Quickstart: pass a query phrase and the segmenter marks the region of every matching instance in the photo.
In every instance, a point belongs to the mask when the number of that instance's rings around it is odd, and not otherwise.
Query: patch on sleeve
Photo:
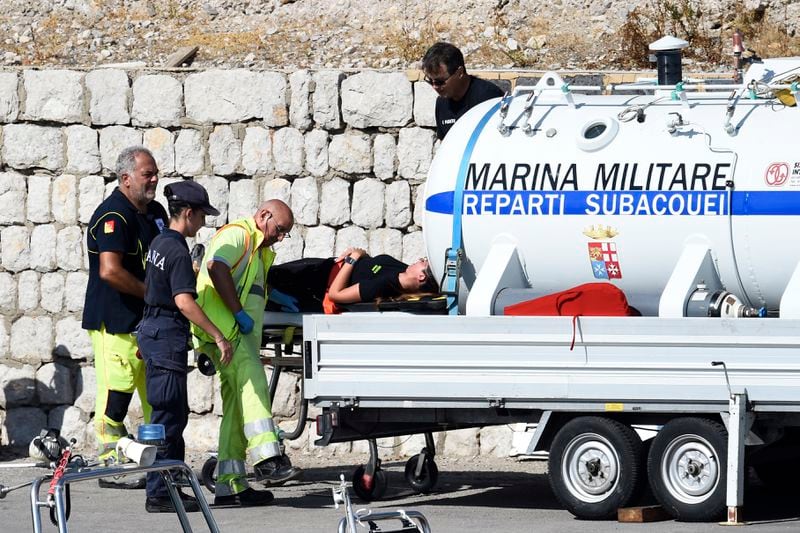
[[[107,234],[114,233],[115,229],[115,220],[109,220],[104,223],[104,233]]]

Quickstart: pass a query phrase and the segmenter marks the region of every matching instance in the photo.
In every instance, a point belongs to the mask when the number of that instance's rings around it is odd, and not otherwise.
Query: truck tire
[[[555,496],[563,506],[578,518],[596,520],[616,517],[618,509],[627,505],[639,494],[645,475],[641,440],[633,429],[617,421],[601,417],[579,417],[565,424],[556,434],[549,451],[549,480]]]
[[[655,437],[648,456],[648,472],[652,490],[659,503],[679,521],[709,521],[721,518],[726,510],[726,492],[727,432],[722,424],[706,418],[687,417],[673,420],[667,423]]]

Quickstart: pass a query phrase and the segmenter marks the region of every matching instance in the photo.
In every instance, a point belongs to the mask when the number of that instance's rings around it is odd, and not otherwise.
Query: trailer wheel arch
[[[583,415],[572,413],[563,413],[553,412],[548,419],[534,448],[532,451],[549,451],[555,436],[562,427],[573,419]]]

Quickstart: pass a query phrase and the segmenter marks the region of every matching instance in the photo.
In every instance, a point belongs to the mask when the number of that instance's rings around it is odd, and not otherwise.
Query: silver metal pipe
[[[679,87],[676,85],[658,85],[647,83],[626,83],[622,84],[612,84],[607,87],[610,91],[619,90],[673,90]],[[680,87],[684,90],[691,90],[703,88],[708,92],[708,90],[737,90],[750,88],[748,85],[738,84],[722,84],[696,83],[694,84],[684,84]],[[793,85],[787,84],[762,84],[763,87],[771,89],[791,89]]]
[[[534,91],[557,91],[562,92],[563,90],[562,86],[549,86],[545,87],[531,86],[521,86],[515,88],[514,94],[515,96],[525,92]],[[573,85],[569,84],[567,88],[571,91],[577,91],[596,92],[603,91],[606,87],[593,85]]]
[[[38,499],[39,489],[42,482],[51,478],[53,475],[48,475],[39,478],[33,481],[30,490],[30,496],[32,517],[33,529],[35,533],[40,533],[42,530],[41,516],[39,510],[39,506],[47,506],[46,502],[40,505],[40,503]]]

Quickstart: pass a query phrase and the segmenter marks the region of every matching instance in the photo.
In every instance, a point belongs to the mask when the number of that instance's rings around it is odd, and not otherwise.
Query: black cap
[[[220,214],[218,210],[210,205],[208,193],[204,187],[195,181],[189,180],[185,180],[169,184],[165,188],[165,195],[168,201],[185,203],[192,207],[201,209],[208,215],[216,216]]]

